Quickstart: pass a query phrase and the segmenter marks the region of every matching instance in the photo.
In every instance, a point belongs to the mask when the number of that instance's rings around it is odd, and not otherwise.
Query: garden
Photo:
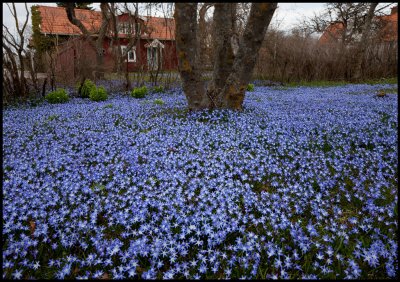
[[[7,107],[3,112],[3,267],[3,279],[179,279],[369,279],[396,278],[398,274],[398,107],[397,84],[352,84],[324,87],[297,87],[263,86],[255,81],[255,87],[248,87],[242,111],[221,110],[188,112],[185,98],[180,87],[170,89],[136,89],[129,94],[110,92],[110,84],[98,88],[94,85],[85,98],[69,97],[70,90],[58,90],[36,106]]]

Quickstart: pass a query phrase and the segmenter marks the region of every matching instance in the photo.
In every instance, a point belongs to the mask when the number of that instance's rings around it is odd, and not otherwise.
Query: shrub
[[[91,91],[95,91],[96,90],[96,86],[91,80],[87,79],[86,79],[81,89],[81,93],[80,93],[81,98],[89,98]]]
[[[154,86],[152,91],[155,93],[162,93],[164,90],[163,86]]]
[[[250,92],[254,91],[254,84],[248,84],[247,87],[247,91],[251,91]]]
[[[108,96],[105,88],[101,86],[100,87],[92,89],[91,90],[89,96],[89,98],[93,101],[103,101],[107,100]]]
[[[162,105],[166,103],[161,99],[156,99],[152,102],[154,102],[154,104],[158,105]]]
[[[135,88],[133,89],[131,93],[131,96],[135,98],[143,98],[147,95],[148,91],[146,86],[141,86],[143,87]]]
[[[53,104],[58,103],[64,103],[68,101],[69,99],[69,97],[65,89],[60,88],[46,95],[45,98],[48,102]]]

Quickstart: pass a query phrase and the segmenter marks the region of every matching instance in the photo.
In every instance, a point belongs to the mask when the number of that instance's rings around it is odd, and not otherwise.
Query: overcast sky
[[[313,16],[314,13],[318,14],[324,10],[326,3],[279,3],[278,8],[275,13],[273,18],[271,24],[281,30],[288,30],[294,27],[304,18]],[[3,3],[3,24],[10,28],[10,32],[15,30],[15,25],[9,9],[8,9],[7,5]],[[18,17],[20,21],[24,21],[26,16],[25,8],[24,7],[24,3],[15,3]],[[56,6],[56,3],[28,3],[27,5],[30,12],[31,5],[37,5]],[[95,3],[92,5],[96,10],[100,10],[100,3]],[[29,24],[31,24],[31,20],[29,20]]]

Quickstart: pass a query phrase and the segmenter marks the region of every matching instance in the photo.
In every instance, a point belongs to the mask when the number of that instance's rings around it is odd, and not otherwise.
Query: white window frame
[[[124,22],[119,22],[117,25],[117,31],[119,34],[126,35],[130,33],[130,34],[134,35],[136,34],[135,25],[130,23],[126,21],[122,21]],[[140,23],[138,23],[138,28],[140,31]]]
[[[129,30],[129,23],[125,22],[122,22],[118,23],[118,33],[121,34],[128,34]]]
[[[127,52],[128,58],[124,60],[130,62],[136,62],[136,48],[134,45],[131,50],[129,50],[128,54]],[[121,50],[122,54],[124,53],[127,47],[128,46],[121,46]]]

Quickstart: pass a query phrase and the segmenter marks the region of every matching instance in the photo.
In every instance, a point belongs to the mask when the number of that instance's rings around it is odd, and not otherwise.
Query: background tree
[[[26,17],[21,23],[18,19],[17,11],[14,3],[7,3],[7,6],[10,11],[15,23],[15,33],[13,33],[3,24],[3,28],[2,47],[3,53],[2,57],[3,61],[3,103],[7,103],[12,99],[14,102],[28,99],[31,95],[31,90],[39,94],[39,88],[36,64],[35,65],[32,50],[27,48],[29,35],[32,33],[28,25],[29,17],[29,11],[25,2]]]
[[[134,2],[134,12],[129,8],[126,2],[122,4],[122,8],[119,7],[117,3],[110,3],[108,7],[109,7],[110,15],[111,20],[109,28],[112,34],[111,38],[110,47],[112,48],[115,58],[115,68],[118,74],[121,72],[123,63],[125,60],[128,65],[127,57],[129,52],[134,46],[138,51],[138,44],[140,40],[141,30],[145,28],[145,26],[141,26],[139,22],[139,16],[138,12],[139,8],[139,4]],[[119,39],[120,30],[118,28],[119,24],[118,17],[118,12],[122,12],[128,15],[128,21],[125,22],[125,26],[127,27],[127,34],[128,43],[126,47],[122,52]],[[125,87],[128,91],[131,87],[128,69],[126,65],[125,72],[125,78],[126,82]],[[136,56],[136,57],[140,65],[140,56]]]
[[[26,29],[29,17],[29,12],[26,4],[25,3],[26,14],[26,18],[22,25],[19,23],[15,5],[13,2],[11,7],[7,2],[7,5],[15,21],[16,33],[15,37],[3,22],[3,52],[7,55],[2,57],[5,61],[6,69],[5,79],[6,77],[6,87],[3,86],[3,90],[5,90],[11,95],[19,96],[26,100],[28,93],[27,83],[25,76],[25,67],[23,62],[24,58],[23,55],[25,44],[25,29]]]
[[[40,26],[42,22],[42,18],[38,9],[38,5],[33,5],[31,8],[32,31],[32,43],[35,49],[35,58],[38,62],[42,62],[43,62],[44,58],[44,54],[49,51],[52,51],[55,45],[53,38],[52,38],[41,33]],[[41,63],[38,65],[40,72],[46,72],[45,64]]]
[[[336,41],[337,45],[340,50],[342,63],[347,67],[344,68],[345,73],[343,78],[347,80],[360,80],[362,76],[362,63],[364,59],[368,45],[372,42],[368,40],[383,28],[378,25],[379,21],[373,21],[374,17],[383,15],[382,11],[394,3],[375,3],[330,3],[326,4],[326,10],[321,13],[303,21],[301,26],[310,33],[318,32],[323,32],[330,37],[332,42]]]
[[[64,2],[66,6],[66,11],[68,19],[71,23],[79,28],[83,35],[92,47],[96,52],[96,64],[95,68],[94,77],[96,79],[103,77],[104,73],[103,67],[104,61],[104,57],[105,51],[103,47],[104,37],[105,39],[107,29],[110,22],[110,11],[109,4],[104,2],[100,4],[102,19],[101,26],[97,32],[89,32],[86,28],[82,23],[75,15],[75,3],[71,2]]]
[[[277,5],[276,3],[253,3],[250,12],[243,35],[239,38],[237,53],[228,55],[221,52],[216,52],[214,58],[214,70],[211,85],[207,90],[201,74],[198,59],[198,43],[197,34],[198,30],[197,17],[197,3],[175,3],[176,39],[179,71],[182,79],[184,92],[188,102],[188,110],[194,110],[218,108],[241,109],[247,85],[251,78],[259,50]],[[233,37],[234,26],[232,22],[232,15],[236,15],[236,5],[229,3],[220,3],[215,5],[214,14],[214,30],[219,30],[214,35],[214,42],[228,42],[230,47],[234,51],[233,40],[226,40]]]
[[[355,65],[352,80],[357,81],[361,79],[362,73],[362,64],[365,52],[366,52],[367,47],[368,43],[368,39],[371,32],[371,24],[374,14],[374,12],[376,8],[379,3],[375,2],[376,3],[371,3],[366,16],[365,22],[362,28],[362,35],[360,40],[357,46],[356,45],[355,61]]]

